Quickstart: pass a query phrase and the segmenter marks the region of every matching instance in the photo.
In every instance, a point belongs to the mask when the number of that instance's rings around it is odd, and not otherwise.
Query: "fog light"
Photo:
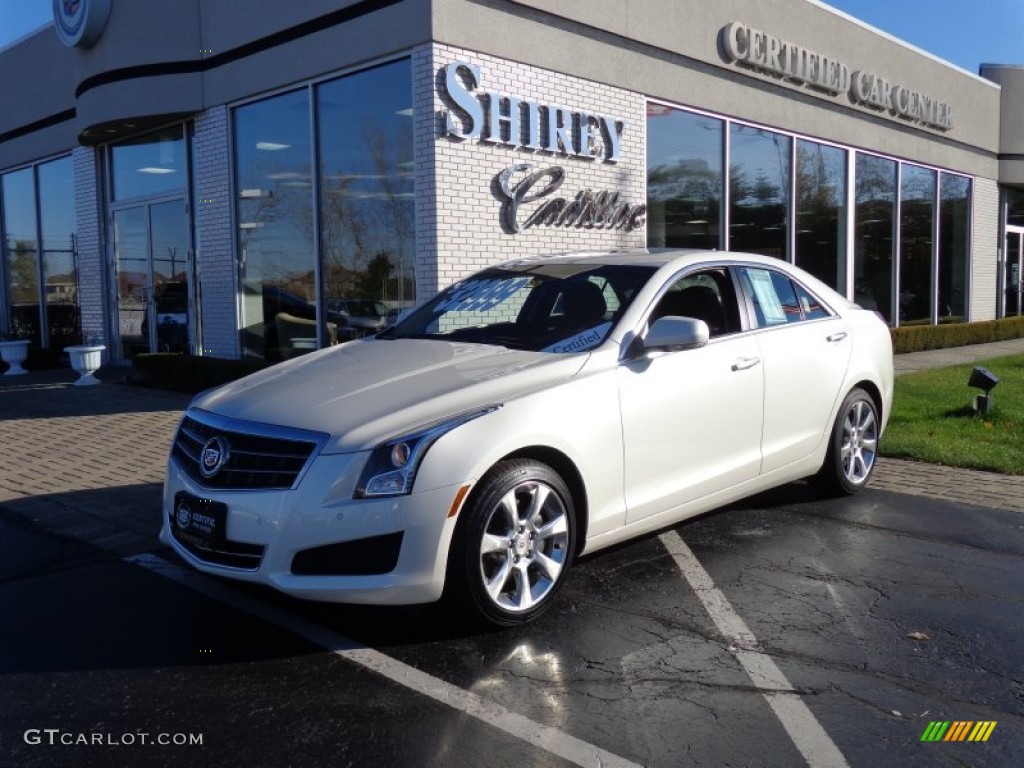
[[[976,411],[986,416],[994,406],[994,400],[991,392],[999,382],[999,378],[986,368],[982,367],[974,367],[968,382],[969,387],[981,389],[982,393],[974,396],[973,406]]]

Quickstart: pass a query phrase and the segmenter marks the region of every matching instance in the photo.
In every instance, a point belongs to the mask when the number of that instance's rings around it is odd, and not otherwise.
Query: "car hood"
[[[365,339],[325,349],[269,368],[196,397],[191,406],[231,418],[330,433],[326,452],[355,451],[370,448],[383,440],[448,417],[502,402],[537,389],[551,386],[575,376],[589,355],[568,355],[510,350],[501,347],[430,340],[394,340]]]

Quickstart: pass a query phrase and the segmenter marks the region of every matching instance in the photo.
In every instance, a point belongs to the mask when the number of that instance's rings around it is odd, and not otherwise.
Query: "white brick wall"
[[[108,306],[108,294],[106,274],[107,262],[101,217],[100,202],[102,191],[99,184],[97,150],[91,147],[78,146],[72,152],[74,179],[73,183],[76,213],[76,236],[79,277],[79,295],[83,341],[102,344],[108,347],[104,354],[104,362],[111,360],[111,341],[108,331],[109,327],[104,308]]]
[[[504,231],[502,197],[493,191],[497,176],[512,163],[529,163],[538,169],[557,164],[566,170],[566,179],[554,196],[572,199],[584,189],[619,191],[621,201],[636,204],[646,203],[645,137],[646,109],[644,95],[458,48],[438,45],[416,52],[413,63],[416,116],[417,210],[417,271],[419,299],[424,300],[443,287],[477,269],[510,258],[553,252],[643,247],[647,235],[644,227],[634,231],[573,227],[534,227],[513,235]],[[493,91],[574,111],[613,116],[627,120],[622,136],[621,159],[616,163],[517,149],[504,145],[449,138],[444,132],[445,105],[438,87],[441,68],[460,59],[479,67],[482,75],[476,92]]]
[[[235,359],[240,355],[236,295],[237,277],[234,238],[231,184],[230,119],[228,107],[222,106],[205,111],[195,119],[195,176],[196,204],[194,214],[197,286],[202,322],[201,337],[203,355]]]
[[[973,184],[973,204],[971,274],[971,291],[969,309],[969,321],[989,320],[996,318],[997,309],[998,261],[997,251],[1003,238],[999,230],[999,193],[997,181],[975,177]]]

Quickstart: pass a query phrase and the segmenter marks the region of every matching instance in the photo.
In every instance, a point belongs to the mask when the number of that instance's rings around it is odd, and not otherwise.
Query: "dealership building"
[[[979,75],[958,68],[814,0],[615,0],[302,0],[169,0],[162,2],[54,1],[55,23],[0,50],[0,336],[29,339],[34,348],[58,350],[81,341],[106,345],[106,361],[123,363],[146,351],[180,351],[226,358],[280,359],[345,338],[361,298],[374,316],[415,303],[480,267],[515,257],[565,251],[674,247],[756,252],[795,262],[895,326],[985,320],[1021,313],[1021,271],[1024,236],[1024,65],[982,64]]]

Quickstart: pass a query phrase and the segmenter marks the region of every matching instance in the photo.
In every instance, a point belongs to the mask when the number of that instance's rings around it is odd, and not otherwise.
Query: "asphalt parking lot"
[[[805,484],[795,484],[579,562],[553,610],[531,628],[485,633],[466,630],[435,609],[382,610],[305,603],[193,574],[155,542],[162,463],[183,397],[111,385],[77,393],[58,378],[0,389],[0,441],[6,456],[0,480],[0,699],[0,766],[45,765],[653,765],[1018,765],[1024,763],[1024,655],[1018,638],[1024,622],[1024,517],[1014,509],[1016,486],[994,480],[986,507],[871,488],[851,499],[824,500]],[[985,743],[920,741],[933,721],[996,722]],[[882,463],[879,487],[888,488],[916,468]],[[148,738],[202,735],[202,744],[141,744]]]

